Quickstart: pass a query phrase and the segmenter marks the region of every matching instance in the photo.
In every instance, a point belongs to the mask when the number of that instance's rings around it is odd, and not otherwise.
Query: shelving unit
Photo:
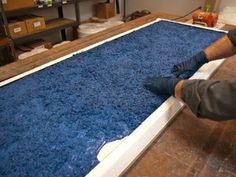
[[[51,5],[53,6],[42,5],[44,6],[39,6],[35,5],[31,7],[28,7],[15,10],[5,11],[5,13],[7,16],[8,17],[13,17],[17,15],[21,15],[22,13],[29,12],[29,13],[37,10],[42,9],[52,8],[61,7],[65,5],[73,4],[77,3],[77,0],[68,0],[63,3],[61,2],[56,2]]]
[[[25,42],[43,37],[55,32],[60,32],[62,41],[66,40],[66,33],[65,29],[70,28],[72,28],[72,40],[76,39],[78,38],[78,34],[77,29],[80,24],[80,9],[79,11],[80,2],[89,1],[93,1],[91,0],[62,0],[62,2],[58,2],[54,3],[50,6],[45,5],[38,7],[40,6],[35,5],[31,7],[28,7],[14,10],[6,11],[5,12],[4,7],[2,3],[2,0],[0,0],[0,11],[1,31],[4,31],[4,38],[7,38],[7,41],[12,41],[7,45],[10,46],[11,51],[11,55],[17,60],[14,48],[15,45],[23,44]],[[46,21],[46,29],[31,33],[17,37],[11,37],[10,34],[8,27],[8,18],[15,17],[26,14],[28,14],[45,9],[51,9],[53,8],[57,8],[57,18],[52,20]],[[74,8],[75,16],[75,20],[68,19],[64,18],[63,7],[63,6],[70,5],[73,4]],[[113,0],[117,3],[115,3],[116,7],[116,11],[119,15],[120,9],[119,0]],[[108,3],[110,3],[110,0],[104,0]]]
[[[4,64],[10,62],[8,61],[13,61],[16,57],[15,55],[14,44],[12,40],[13,39],[8,38],[6,32],[5,34],[5,29],[3,24],[4,24],[3,20],[0,20],[0,28],[1,32],[0,37],[0,52],[1,50],[0,57],[0,66]],[[10,54],[6,57],[6,53]],[[7,61],[5,60],[5,56],[7,59]]]
[[[8,39],[12,41],[13,49],[14,49],[14,45],[19,44],[33,40],[40,37],[48,35],[50,33],[59,31],[61,33],[61,37],[63,41],[66,40],[66,34],[65,29],[70,28],[72,28],[72,40],[77,39],[78,36],[77,31],[78,26],[80,22],[80,18],[78,4],[78,0],[70,0],[59,2],[54,3],[50,6],[45,5],[41,6],[33,5],[35,6],[25,8],[8,11],[5,11],[1,0],[0,1],[0,7],[1,15],[0,13],[2,23],[4,36],[8,38]],[[11,37],[9,32],[8,25],[8,18],[13,17],[19,16],[23,14],[29,14],[36,11],[43,9],[49,9],[51,8],[57,8],[58,16],[58,18],[48,21],[44,22],[46,23],[46,29],[41,30],[36,32],[26,34],[26,35],[18,37]],[[64,18],[63,7],[63,6],[71,4],[74,4],[75,18],[77,20],[73,20]],[[14,57],[15,56],[16,56],[14,50],[11,51]]]

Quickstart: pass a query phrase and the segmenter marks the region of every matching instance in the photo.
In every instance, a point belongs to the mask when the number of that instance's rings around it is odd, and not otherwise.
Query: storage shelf
[[[80,11],[79,7],[81,2],[88,1],[92,1],[90,0],[64,0],[67,2],[60,2],[54,3],[50,6],[46,5],[44,5],[40,7],[36,5],[19,9],[10,10],[5,12],[4,7],[2,1],[0,0],[0,23],[2,20],[2,22],[1,26],[5,29],[4,32],[4,36],[10,38],[11,40],[11,49],[12,55],[16,56],[15,53],[14,46],[17,45],[36,39],[41,38],[48,35],[53,32],[60,32],[62,41],[64,40],[68,40],[67,38],[66,31],[65,29],[70,28],[72,29],[71,35],[71,39],[70,40],[74,40],[78,38],[78,33],[77,29],[80,23]],[[19,37],[12,38],[8,27],[9,21],[8,23],[9,18],[24,15],[38,11],[48,9],[53,9],[53,8],[57,10],[57,12],[58,18],[53,20],[47,21],[46,24],[46,29],[41,30],[33,33],[29,33]],[[66,9],[63,7],[68,5],[73,5],[74,10],[75,14],[75,20],[65,19],[64,16],[64,12],[62,12]],[[110,2],[110,0],[105,0],[106,2]],[[118,0],[115,1],[118,2]]]
[[[46,35],[51,32],[56,31],[62,30],[71,27],[79,25],[77,24],[79,23],[74,20],[67,19],[63,18],[59,18],[61,19],[54,19],[46,22],[46,29],[32,33],[29,33],[23,36],[17,37],[18,38],[13,38],[14,43],[17,44],[21,43],[28,40],[42,36],[42,35]]]
[[[9,11],[5,11],[5,12],[8,18],[9,17],[13,17],[21,14],[25,12],[26,13],[28,13],[36,10],[45,9],[52,8],[61,7],[65,5],[72,4],[76,3],[75,2],[75,0],[70,0],[65,3],[60,2],[54,3],[50,6],[44,5],[41,7],[37,6],[37,5],[30,7],[29,7],[18,9],[13,10]]]

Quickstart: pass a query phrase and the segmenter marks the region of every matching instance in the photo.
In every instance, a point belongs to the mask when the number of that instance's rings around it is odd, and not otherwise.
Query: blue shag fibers
[[[76,177],[85,175],[100,162],[95,158],[99,150],[104,143],[119,139],[129,134],[143,122],[168,96],[156,96],[143,87],[143,81],[145,77],[154,75],[171,76],[170,68],[175,64],[187,59],[201,50],[220,37],[224,33],[210,31],[168,22],[162,21],[104,44],[88,51],[78,54],[66,60],[0,88],[0,175],[11,177],[22,176],[33,177]]]

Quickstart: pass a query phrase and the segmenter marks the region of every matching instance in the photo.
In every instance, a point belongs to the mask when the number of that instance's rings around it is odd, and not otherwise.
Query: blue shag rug
[[[122,138],[130,133],[136,128],[168,98],[164,95],[156,96],[143,87],[143,82],[145,77],[154,75],[171,76],[170,69],[173,65],[185,60],[197,53],[224,34],[224,33],[205,30],[164,21],[152,25],[129,34],[82,53],[76,55],[66,60],[0,88],[0,176],[15,177],[19,176],[36,177],[77,177],[86,175],[89,171],[99,163],[96,156],[102,145],[108,142]]]

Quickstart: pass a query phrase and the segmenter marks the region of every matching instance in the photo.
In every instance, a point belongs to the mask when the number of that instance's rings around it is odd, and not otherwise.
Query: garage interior
[[[0,66],[0,90],[18,80],[29,75],[34,72],[40,72],[42,66],[51,65],[60,58],[65,58],[71,54],[81,51],[101,42],[154,21],[158,18],[169,20],[173,22],[190,25],[194,25],[204,28],[228,31],[236,28],[236,2],[232,0],[200,0],[192,2],[186,0],[172,1],[159,1],[149,0],[145,1],[137,0],[132,1],[122,0],[105,1],[67,0],[47,1],[21,0],[20,2],[16,0],[2,0],[0,4],[1,13]],[[236,120],[222,121],[216,121],[208,119],[196,117],[185,104],[166,125],[131,162],[120,172],[112,172],[117,167],[107,167],[105,176],[146,177],[171,177],[175,176],[198,177],[236,177]],[[8,136],[17,136],[13,133],[9,134],[0,133],[0,156],[8,160],[0,161],[0,172],[1,176],[14,176],[18,174],[20,176],[45,176],[46,173],[33,168],[25,167],[21,164],[19,168],[11,164],[11,160],[15,157],[4,157]],[[225,80],[235,80],[236,72],[236,55],[226,58],[221,66],[211,75],[210,79]],[[4,133],[6,125],[4,121],[5,117],[0,117],[0,130]],[[64,174],[56,172],[50,176],[78,176],[78,173]],[[194,18],[201,12],[212,16],[205,19]],[[86,173],[80,176],[89,176],[89,172],[93,170],[94,166]],[[16,173],[8,169],[19,169]],[[58,61],[53,64],[57,65]],[[122,159],[127,158],[123,156]],[[29,169],[33,171],[26,171]]]

